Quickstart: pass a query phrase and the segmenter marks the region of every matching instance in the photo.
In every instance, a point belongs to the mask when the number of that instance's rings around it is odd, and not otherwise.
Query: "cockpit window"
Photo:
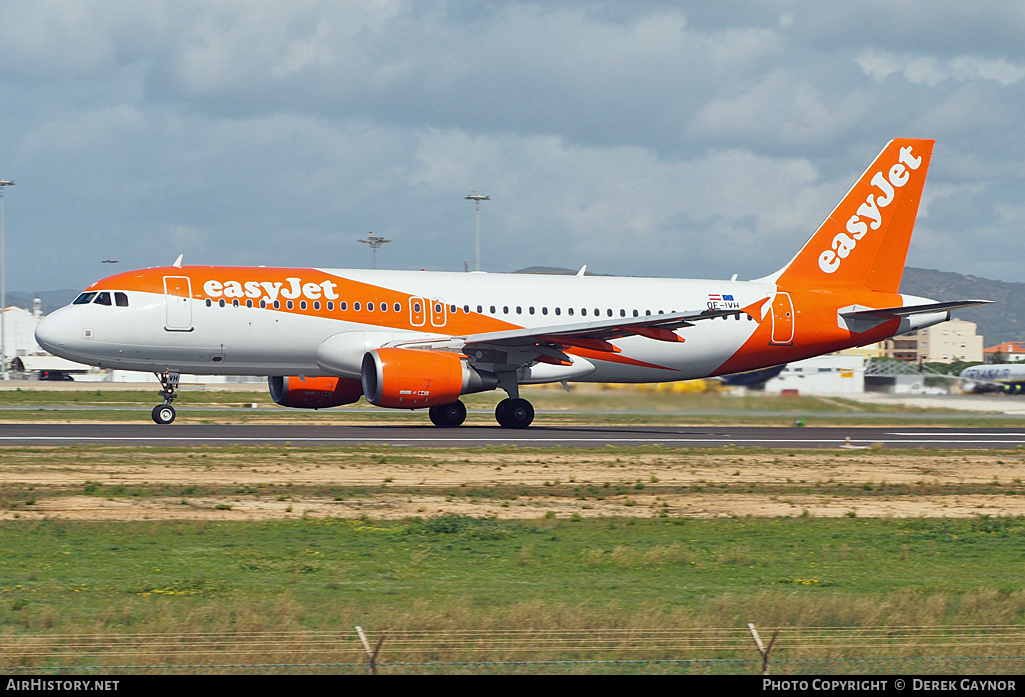
[[[85,292],[75,299],[72,304],[77,305],[85,304],[89,304],[98,293],[92,292]]]
[[[114,292],[116,306],[121,307],[129,307],[128,297],[126,293],[120,292]]]
[[[99,292],[97,296],[94,301],[95,304],[110,306],[111,304],[111,297],[109,292],[103,291],[105,292]]]

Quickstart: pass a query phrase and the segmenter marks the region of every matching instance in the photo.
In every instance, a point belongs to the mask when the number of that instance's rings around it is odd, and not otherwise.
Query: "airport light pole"
[[[390,240],[380,236],[376,236],[370,231],[367,238],[358,240],[360,242],[369,244],[373,251],[372,262],[372,268],[376,270],[376,258],[378,249],[384,244],[391,242]]]
[[[0,373],[4,381],[8,379],[5,324],[6,312],[6,281],[5,248],[4,205],[4,194],[6,187],[15,185],[15,181],[5,180],[0,180]]]
[[[3,194],[7,187],[14,187],[14,182],[7,179],[0,179],[0,372],[6,381],[7,378],[7,263],[5,249],[6,238],[3,223]]]
[[[480,202],[490,200],[489,196],[479,194],[472,192],[464,198],[474,202],[476,215],[475,253],[475,271],[480,271]]]

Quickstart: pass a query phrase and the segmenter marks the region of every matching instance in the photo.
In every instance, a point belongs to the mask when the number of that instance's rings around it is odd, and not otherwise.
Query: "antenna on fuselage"
[[[176,260],[172,265],[173,267],[177,268],[181,268],[183,259],[183,253],[178,256]]]

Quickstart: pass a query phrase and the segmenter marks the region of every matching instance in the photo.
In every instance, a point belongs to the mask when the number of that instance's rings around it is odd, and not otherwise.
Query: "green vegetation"
[[[863,626],[901,623],[901,618],[887,615],[897,602],[939,624],[965,620],[965,598],[975,598],[971,616],[976,623],[1020,623],[1025,621],[1025,598],[1020,588],[1025,569],[1025,518],[873,520],[796,518],[703,520],[665,519],[558,519],[551,515],[525,524],[451,515],[389,523],[360,520],[313,519],[259,523],[96,523],[7,521],[0,530],[0,631],[152,631],[202,616],[194,630],[231,628],[231,612],[258,615],[261,608],[286,600],[291,610],[284,617],[269,615],[260,621],[261,629],[334,628],[359,624],[378,629],[426,627],[440,618],[447,627],[455,618],[475,626],[501,627],[530,606],[533,614],[517,621],[532,626],[632,626],[634,614],[670,617],[716,615],[721,627],[750,621],[764,625]],[[984,588],[990,599],[986,608],[977,607],[977,594]]]
[[[888,424],[968,426],[1020,426],[1022,417],[956,413],[949,410],[916,408],[898,405],[869,404],[833,397],[783,397],[771,395],[731,396],[721,392],[685,393],[647,389],[601,389],[590,386],[568,393],[548,387],[524,388],[524,395],[531,400],[544,424],[635,425],[683,425],[736,424],[792,426],[798,419],[805,425],[876,425],[884,418]],[[185,388],[175,403],[181,423],[425,423],[426,413],[373,408],[362,399],[358,403],[339,408],[318,410],[291,409],[274,405],[266,391],[238,392]],[[7,421],[72,421],[150,422],[150,408],[160,400],[154,391],[82,390],[61,391],[31,390],[0,391],[0,417]],[[462,397],[469,411],[468,423],[493,424],[492,410],[504,393],[490,392]]]

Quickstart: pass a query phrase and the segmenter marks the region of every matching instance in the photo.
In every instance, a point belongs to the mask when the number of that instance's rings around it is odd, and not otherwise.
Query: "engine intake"
[[[413,409],[446,404],[456,401],[460,395],[494,389],[498,383],[497,377],[490,373],[482,373],[469,366],[464,358],[455,353],[393,348],[382,348],[369,351],[364,355],[361,374],[363,393],[371,404],[384,407]]]
[[[338,406],[356,402],[363,393],[360,380],[331,377],[269,376],[268,380],[270,393],[274,402],[282,406],[297,408],[318,409]]]

